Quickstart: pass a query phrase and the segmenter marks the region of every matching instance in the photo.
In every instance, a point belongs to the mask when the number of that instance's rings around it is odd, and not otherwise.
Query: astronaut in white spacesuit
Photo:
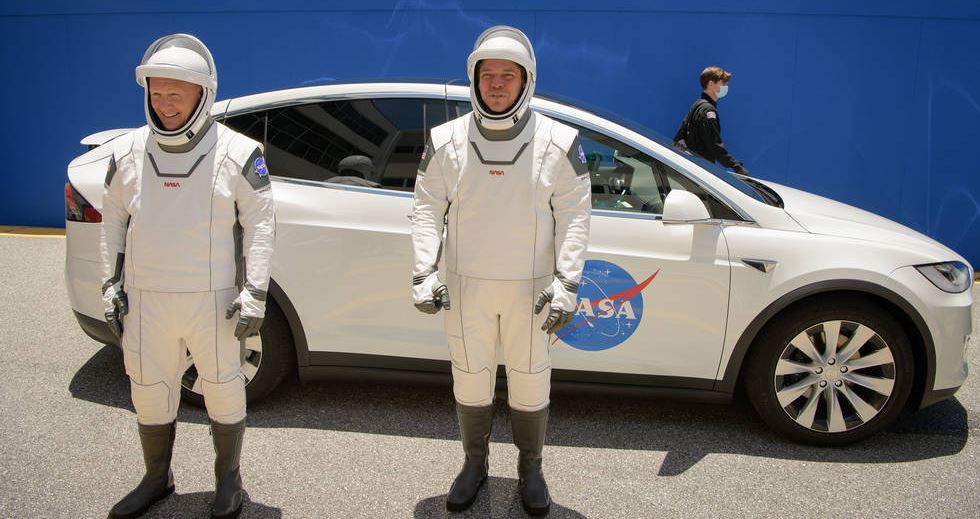
[[[218,84],[213,58],[204,44],[192,35],[176,34],[158,39],[149,47],[136,71],[137,82],[145,89],[145,113],[148,125],[115,139],[104,187],[101,251],[104,274],[103,297],[108,325],[121,340],[147,473],[136,488],[114,506],[108,517],[137,517],[175,490],[170,464],[181,385],[188,350],[193,356],[210,420],[215,452],[216,489],[211,517],[238,517],[244,500],[239,463],[245,428],[246,402],[241,367],[241,341],[258,332],[264,317],[274,239],[274,210],[269,175],[259,143],[214,121],[210,113]]]
[[[497,366],[497,342],[501,345],[506,371],[514,441],[520,452],[518,463],[519,485],[524,510],[533,515],[547,514],[551,503],[541,466],[549,403],[551,366],[547,338],[572,320],[588,241],[591,205],[590,179],[576,130],[528,110],[536,80],[536,63],[530,41],[519,29],[498,25],[481,33],[467,62],[473,112],[432,129],[417,175],[412,231],[414,251],[413,298],[420,311],[434,313],[444,308],[457,409],[466,460],[447,497],[447,508],[455,512],[471,507],[487,477],[489,444]],[[449,222],[445,230],[445,272],[441,282],[437,274],[443,244],[444,218]]]

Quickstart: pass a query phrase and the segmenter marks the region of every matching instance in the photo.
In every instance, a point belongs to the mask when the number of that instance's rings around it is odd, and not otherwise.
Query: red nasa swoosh
[[[618,305],[621,307],[623,302],[630,300],[645,289],[659,273],[659,269],[641,283],[634,286],[614,295],[596,301],[591,303],[591,307],[596,307],[599,303],[605,299],[613,300],[614,311]],[[555,339],[550,343],[553,344],[566,335],[589,323],[600,316],[596,315],[579,324],[574,327],[570,328],[560,335],[556,335]]]

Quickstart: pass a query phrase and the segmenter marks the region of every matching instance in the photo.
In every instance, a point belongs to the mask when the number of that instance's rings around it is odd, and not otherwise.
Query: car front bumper
[[[971,339],[972,327],[972,308],[973,300],[972,289],[958,294],[949,294],[938,289],[912,266],[898,269],[891,276],[909,291],[904,296],[915,305],[927,326],[934,346],[931,375],[926,378],[919,409],[952,396],[961,387],[968,375],[969,369],[966,356],[967,346]]]

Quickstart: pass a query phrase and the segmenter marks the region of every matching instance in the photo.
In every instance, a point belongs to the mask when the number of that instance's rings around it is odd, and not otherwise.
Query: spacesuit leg
[[[129,289],[128,293],[130,310],[124,317],[124,331],[122,343],[126,371],[131,381],[131,394],[138,422],[144,425],[158,425],[169,424],[176,419],[180,396],[180,379],[182,375],[185,350],[180,337],[181,324],[175,320],[174,294]]]
[[[535,315],[532,308],[538,293],[549,285],[552,278],[548,277],[513,283],[511,293],[513,311],[501,314],[501,332],[508,383],[508,396],[514,441],[519,450],[518,466],[519,490],[525,511],[532,516],[546,515],[550,507],[550,497],[542,469],[542,454],[549,410],[551,363],[549,351],[550,336],[540,330],[547,312]]]
[[[507,289],[500,292],[506,294],[508,302],[500,316],[501,341],[507,373],[509,406],[513,409],[529,412],[541,410],[549,405],[551,366],[549,350],[549,336],[540,330],[548,312],[534,314],[533,307],[538,293],[550,284],[551,276],[531,280],[519,281],[500,281],[496,282]]]
[[[446,313],[446,327],[452,364],[455,400],[462,405],[472,407],[492,406],[496,379],[496,347],[499,335],[498,301],[492,281],[464,277],[449,273],[446,280],[450,293],[451,308]]]
[[[498,300],[493,282],[449,274],[446,280],[450,295],[451,307],[446,313],[446,326],[452,363],[453,380],[465,460],[447,495],[446,508],[454,512],[461,512],[471,507],[487,478],[489,441],[493,415],[493,402],[496,378],[497,357],[496,348],[499,338]]]
[[[212,421],[224,424],[234,424],[243,420],[246,414],[244,381],[241,374],[241,342],[233,336],[237,319],[225,319],[225,310],[238,294],[237,289],[231,288],[217,291],[185,294],[187,301],[183,311],[191,324],[187,344],[195,363],[203,392],[208,415]]]
[[[188,347],[195,362],[205,398],[205,403],[210,420],[216,456],[215,461],[216,490],[212,506],[212,517],[219,518],[237,517],[241,510],[244,492],[240,468],[240,458],[245,430],[246,403],[244,381],[241,372],[241,342],[233,335],[237,319],[225,319],[225,310],[238,294],[236,287],[217,291],[189,294],[194,299],[188,301],[187,309],[193,313],[188,316],[192,321],[192,331],[188,339]]]
[[[139,434],[146,472],[137,486],[112,507],[108,515],[110,519],[137,517],[143,514],[154,504],[174,492],[174,481],[170,466],[175,433],[175,422],[180,393],[179,381],[183,371],[184,346],[180,336],[180,326],[174,319],[172,294],[148,292],[130,288],[128,292],[130,307],[128,314],[123,317],[124,332],[122,340],[125,367],[131,382],[132,401],[136,410]]]

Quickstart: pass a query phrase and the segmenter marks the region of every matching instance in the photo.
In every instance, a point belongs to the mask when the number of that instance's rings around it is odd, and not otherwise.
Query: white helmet
[[[150,129],[158,143],[171,146],[183,145],[190,141],[210,123],[210,111],[215,99],[217,84],[217,77],[214,61],[208,48],[196,37],[186,34],[174,34],[159,38],[148,47],[139,65],[135,70],[137,82],[145,88],[145,115]],[[203,89],[202,97],[196,109],[183,126],[175,130],[168,130],[162,126],[151,106],[147,78],[158,77],[184,81],[200,85]]]
[[[477,39],[473,50],[467,59],[467,72],[471,84],[470,91],[472,104],[477,121],[485,128],[496,130],[505,130],[510,128],[520,120],[526,112],[533,95],[536,79],[536,60],[532,46],[526,35],[518,29],[510,26],[498,25],[485,30]],[[504,113],[492,113],[485,105],[480,97],[478,83],[479,79],[476,69],[479,62],[486,59],[502,59],[511,61],[521,66],[526,71],[526,81],[523,89],[514,105]]]

